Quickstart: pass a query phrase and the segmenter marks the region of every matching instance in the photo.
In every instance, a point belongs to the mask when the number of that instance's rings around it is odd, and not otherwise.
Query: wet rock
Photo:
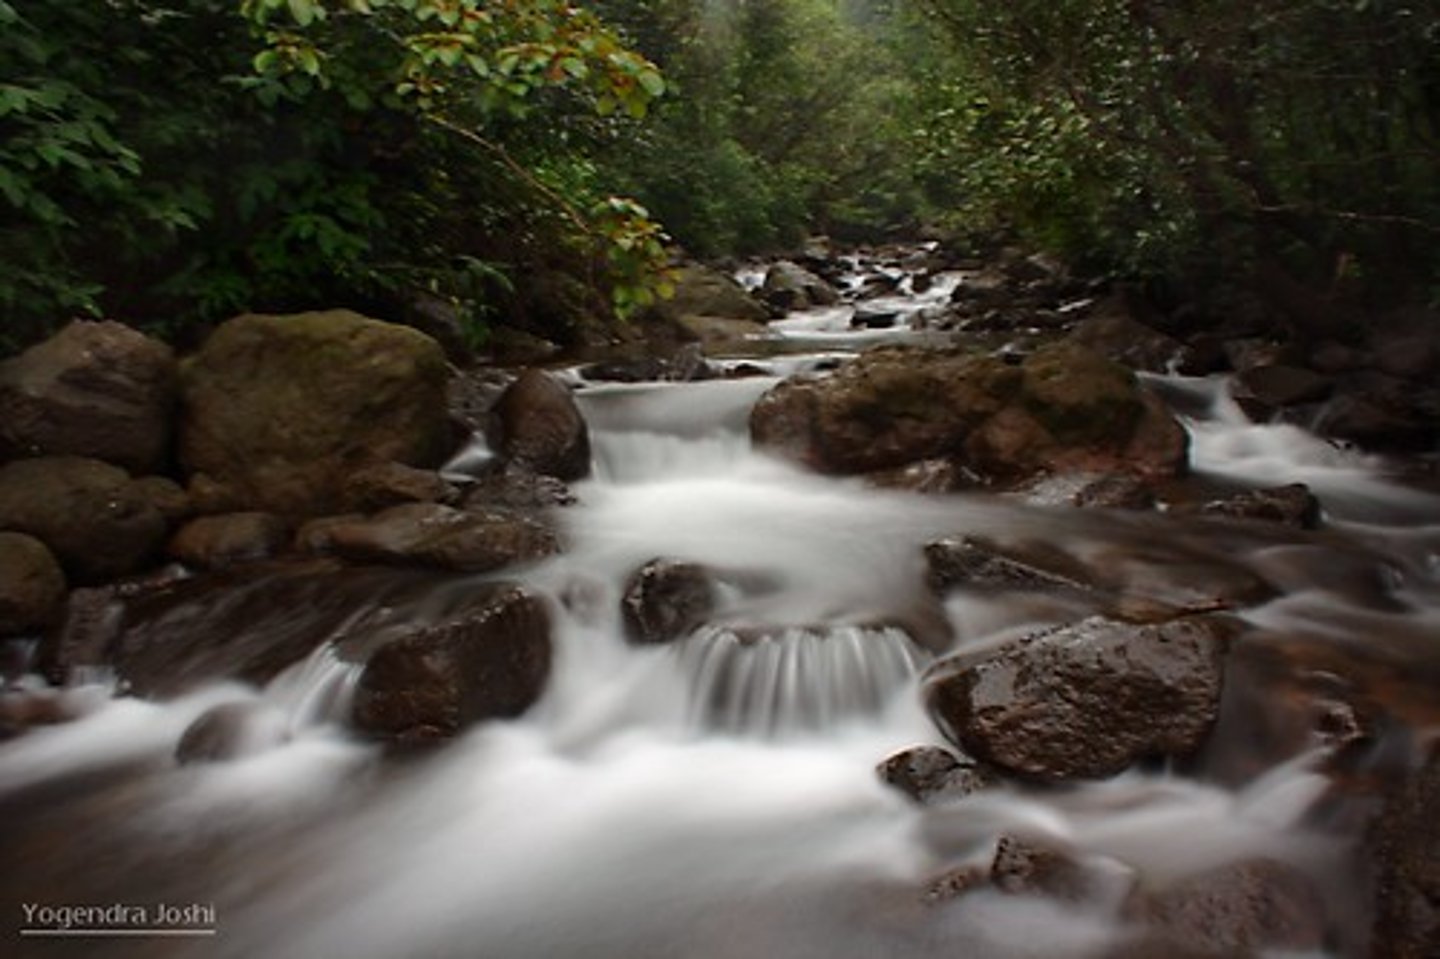
[[[505,391],[495,406],[494,428],[491,433],[492,445],[509,459],[524,465],[537,472],[569,481],[582,478],[590,472],[590,448],[588,428],[570,391],[556,378],[542,371],[533,369],[527,371]]]
[[[1087,590],[1087,586],[1074,578],[1056,573],[1006,555],[995,545],[977,537],[958,537],[934,541],[924,546],[927,583],[934,592],[942,594],[956,588],[995,590]]]
[[[763,281],[760,294],[766,303],[782,313],[794,310],[803,310],[815,307],[833,305],[839,302],[839,294],[826,280],[792,261],[782,260],[770,265]]]
[[[935,667],[925,687],[930,713],[943,733],[965,751],[1016,775],[1045,782],[1108,777],[1147,757],[1189,754],[1198,748],[1217,715],[1229,627],[1216,620],[1193,618],[1142,627],[1094,616],[1079,623],[1043,631],[989,653],[949,660]]]
[[[433,470],[425,470],[394,462],[364,465],[343,479],[340,500],[346,508],[361,512],[371,512],[406,503],[450,503],[459,496],[456,488]]]
[[[1141,510],[1152,510],[1157,502],[1155,493],[1150,484],[1138,477],[1127,474],[1105,474],[1077,471],[1042,475],[1024,484],[1014,491],[1027,502],[1043,506],[1068,506],[1080,508]]]
[[[860,329],[887,329],[895,327],[898,323],[900,318],[900,310],[886,309],[869,306],[861,306],[856,309],[850,321],[850,327]]]
[[[60,611],[66,590],[66,581],[59,564],[44,543],[30,536],[18,533],[0,532],[0,636],[20,635],[40,630],[53,622]]]
[[[167,533],[167,520],[148,495],[147,488],[135,483],[123,469],[95,460],[72,456],[17,460],[0,468],[0,530],[22,532],[41,540],[59,560],[69,579],[76,584],[89,584],[111,579],[139,570],[157,555]]]
[[[1319,434],[1374,449],[1399,452],[1420,452],[1431,448],[1440,430],[1434,416],[1428,416],[1413,403],[1392,395],[1359,390],[1337,396],[1327,403],[1314,423],[1314,430]],[[1424,394],[1417,393],[1412,399],[1424,399]]]
[[[876,769],[881,780],[923,804],[933,804],[956,800],[990,787],[999,781],[995,772],[974,759],[937,746],[917,746],[902,750],[885,759]]]
[[[382,646],[368,661],[358,682],[353,718],[358,729],[396,742],[413,743],[451,736],[480,720],[519,716],[542,694],[550,670],[551,648],[549,617],[543,602],[519,586],[499,584],[491,587],[486,603],[456,621],[421,630]]]
[[[660,381],[689,382],[711,379],[718,375],[715,369],[706,361],[699,343],[691,343],[679,348],[668,358],[650,355],[628,360],[615,360],[593,363],[581,368],[578,373],[583,379],[593,382],[616,382],[631,383]]]
[[[290,525],[286,520],[273,514],[258,512],[245,512],[202,517],[192,520],[175,533],[167,547],[167,552],[173,558],[189,566],[202,569],[215,569],[272,557],[284,551],[290,542]]]
[[[120,635],[124,611],[118,588],[113,586],[79,588],[72,590],[66,599],[57,625],[44,636],[37,652],[37,667],[46,678],[57,685],[68,685],[87,673],[109,665],[112,646]]]
[[[0,459],[12,456],[79,456],[106,461],[135,473],[162,472],[169,458],[177,385],[175,360],[170,347],[119,323],[75,321],[53,337],[0,364]]]
[[[1058,845],[1013,835],[1004,835],[998,840],[995,854],[990,870],[990,882],[997,889],[1008,894],[1038,894],[1071,901],[1080,901],[1092,894],[1096,879],[1076,859],[1072,853]]]
[[[579,501],[570,487],[555,477],[538,474],[522,465],[508,462],[502,467],[485,473],[467,488],[463,501],[463,508],[468,511],[502,510],[531,513],[573,505]]]
[[[353,561],[389,564],[414,565],[471,572],[487,572],[510,564],[543,558],[559,550],[554,534],[534,519],[498,510],[464,511],[437,504],[416,504],[396,506],[368,518],[329,525],[325,530],[330,552]]]
[[[194,513],[194,505],[186,490],[170,478],[159,476],[142,476],[134,479],[130,488],[139,499],[152,505],[164,518],[168,526],[174,527]]]
[[[983,486],[983,480],[957,459],[944,457],[921,460],[895,469],[870,473],[865,477],[869,483],[880,488],[903,490],[919,493],[936,494],[954,493]]]
[[[1092,306],[1090,315],[1071,332],[1069,340],[1133,369],[1154,372],[1166,372],[1177,360],[1183,348],[1179,341],[1146,325],[1135,318],[1122,296],[1115,296]]]
[[[669,642],[686,636],[710,617],[716,606],[715,584],[709,570],[700,564],[656,558],[647,563],[629,577],[621,601],[621,612],[627,638],[633,643],[652,644]]]
[[[289,735],[284,716],[257,703],[247,702],[224,703],[207,710],[186,728],[177,745],[175,755],[180,764],[233,760],[262,752],[287,740]]]
[[[738,282],[727,274],[699,264],[687,264],[676,269],[674,277],[674,295],[653,309],[677,321],[684,316],[695,316],[730,319],[762,324],[770,318],[769,311]]]
[[[1219,518],[1252,520],[1274,523],[1299,529],[1313,529],[1319,524],[1321,509],[1319,501],[1304,484],[1296,484],[1248,491],[1205,503],[1198,511],[1200,515]]]
[[[1318,951],[1325,945],[1326,913],[1324,902],[1307,877],[1292,866],[1270,859],[1254,859],[1229,865],[1179,881],[1160,891],[1137,893],[1124,907],[1129,917],[1150,926],[1153,946],[1168,942],[1208,955],[1229,957],[1250,950],[1284,950],[1303,953]]]
[[[1418,959],[1440,955],[1440,872],[1440,755],[1433,755],[1391,794],[1372,830],[1370,844],[1376,868],[1373,937],[1370,955],[1387,959]]]
[[[180,443],[181,458],[189,474],[204,474],[231,493],[230,509],[258,509],[290,515],[316,515],[335,510],[343,480],[360,464],[391,461],[420,466],[436,465],[452,443],[446,412],[446,366],[443,352],[435,341],[417,331],[341,310],[285,316],[244,315],[220,325],[182,371],[183,414]]]
[[[1231,384],[1232,396],[1244,412],[1254,421],[1261,422],[1269,420],[1278,409],[1295,405],[1323,401],[1333,392],[1335,385],[1333,379],[1303,368],[1280,365],[1268,365],[1249,368],[1236,375]]]
[[[490,421],[492,412],[500,397],[517,378],[511,371],[490,367],[478,367],[465,370],[452,369],[446,386],[447,408],[449,417],[458,434],[462,437],[485,433]]]

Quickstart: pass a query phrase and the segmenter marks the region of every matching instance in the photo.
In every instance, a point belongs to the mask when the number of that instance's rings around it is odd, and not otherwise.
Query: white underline
[[[135,929],[76,928],[66,929],[28,928],[19,930],[19,935],[23,937],[149,937],[172,936],[216,936],[216,929],[175,929],[171,928]]]

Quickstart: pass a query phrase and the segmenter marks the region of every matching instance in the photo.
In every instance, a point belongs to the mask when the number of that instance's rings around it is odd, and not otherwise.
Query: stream
[[[1122,905],[1129,879],[1162,884],[1257,855],[1288,863],[1312,880],[1328,920],[1323,945],[1274,955],[1361,955],[1369,912],[1355,847],[1369,799],[1323,772],[1331,748],[1317,740],[1260,750],[1256,730],[1284,724],[1282,689],[1333,673],[1384,705],[1389,722],[1351,767],[1360,773],[1407,761],[1440,719],[1431,689],[1440,670],[1440,497],[1394,480],[1385,461],[1328,445],[1296,426],[1251,424],[1229,398],[1225,378],[1153,377],[1191,432],[1194,482],[1235,489],[1304,481],[1320,499],[1326,521],[1317,532],[1141,512],[1046,507],[995,494],[918,495],[810,473],[751,450],[746,426],[749,407],[781,378],[881,341],[925,338],[926,331],[849,329],[850,305],[787,316],[753,352],[711,359],[760,367],[766,375],[688,383],[582,384],[578,396],[592,435],[594,470],[559,517],[565,552],[503,577],[525,581],[552,604],[557,658],[544,698],[520,720],[482,724],[438,750],[389,757],[341,725],[357,670],[324,648],[262,689],[219,683],[162,703],[112,696],[103,679],[65,692],[83,717],[0,743],[0,829],[7,856],[0,892],[11,928],[23,929],[26,904],[196,903],[214,910],[204,935],[104,940],[9,938],[7,956],[548,957],[713,959],[1110,956],[1138,934]],[[1249,627],[1212,741],[1193,764],[1135,769],[1109,780],[1054,789],[1005,784],[944,805],[920,806],[878,779],[875,764],[901,748],[942,741],[917,692],[933,656],[909,625],[942,618],[957,650],[977,651],[1088,613],[1084,600],[1019,592],[927,593],[922,547],[939,536],[1046,543],[1093,563],[1133,563],[1174,585],[1196,564],[1262,578],[1277,594],[1238,611]],[[724,596],[715,621],[680,644],[639,648],[624,641],[618,601],[628,575],[655,556],[697,561],[719,572]],[[1078,902],[988,889],[933,903],[923,893],[938,875],[990,862],[1001,834],[1059,841],[1115,884]],[[176,764],[176,742],[195,717],[222,702],[254,703],[265,717],[254,750],[231,762]],[[941,303],[959,279],[944,274],[922,295],[901,284],[891,305],[913,314]]]

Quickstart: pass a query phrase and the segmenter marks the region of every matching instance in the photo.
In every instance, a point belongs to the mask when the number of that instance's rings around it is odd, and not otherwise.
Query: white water
[[[107,819],[77,821],[68,840],[79,847],[116,831],[133,836],[137,863],[153,851],[230,843],[223,865],[166,875],[161,894],[216,902],[220,935],[210,941],[166,943],[167,955],[404,957],[861,957],[1098,955],[1130,933],[1109,901],[1077,906],[983,891],[941,906],[921,906],[920,891],[938,872],[988,861],[1002,833],[1059,841],[1124,877],[1163,882],[1262,853],[1294,862],[1316,875],[1338,867],[1342,850],[1300,823],[1325,786],[1304,755],[1235,790],[1161,774],[1136,773],[1063,791],[991,790],[946,807],[922,811],[876,781],[872,766],[895,749],[939,739],[919,704],[913,677],[930,656],[894,625],[944,622],[963,648],[996,643],[1046,618],[1003,597],[954,596],[941,606],[923,592],[920,543],[957,532],[1060,539],[1106,535],[1092,520],[975,497],[923,498],[810,475],[751,452],[743,430],[748,408],[773,379],[714,383],[591,388],[582,403],[594,430],[596,474],[564,517],[567,553],[530,573],[531,583],[555,601],[557,663],[544,700],[521,720],[478,727],[434,755],[392,768],[338,727],[355,674],[323,649],[261,691],[221,685],[163,705],[116,698],[80,720],[0,745],[0,800],[64,775],[105,768],[143,768]],[[1191,422],[1198,468],[1249,483],[1312,481],[1328,503],[1393,505],[1398,488],[1376,476],[1371,461],[1326,453],[1302,435],[1237,421],[1221,409]],[[626,575],[654,556],[696,560],[717,570],[726,584],[717,625],[678,647],[632,648],[621,639],[617,601]],[[272,746],[232,762],[179,767],[170,758],[181,732],[207,708],[239,700],[284,717]],[[1251,614],[1274,622],[1317,607],[1289,598]],[[103,891],[123,902],[148,880],[130,876]],[[1135,520],[1163,541],[1163,517]],[[764,634],[748,646],[735,637],[748,628]]]

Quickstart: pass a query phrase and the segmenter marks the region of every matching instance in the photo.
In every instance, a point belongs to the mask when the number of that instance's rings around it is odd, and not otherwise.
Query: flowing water
[[[1376,667],[1375,688],[1410,730],[1435,723],[1423,692],[1440,662],[1440,500],[1387,479],[1383,463],[1335,449],[1293,427],[1251,425],[1229,403],[1222,380],[1169,379],[1158,385],[1184,402],[1199,478],[1239,487],[1305,480],[1322,497],[1328,526],[1315,533],[1183,520],[1175,516],[1040,508],[993,495],[920,496],[807,473],[749,449],[745,417],[776,376],[694,383],[588,386],[580,398],[594,437],[595,476],[577,487],[580,504],[560,512],[567,552],[518,574],[551,602],[555,616],[556,665],[543,700],[520,720],[480,725],[437,752],[387,758],[340,725],[356,670],[326,647],[261,690],[225,683],[163,703],[108,697],[103,685],[66,692],[80,718],[0,745],[0,819],[8,859],[0,887],[12,927],[22,926],[24,904],[159,902],[213,905],[213,936],[94,941],[10,939],[7,955],[370,957],[741,957],[1102,956],[1134,934],[1119,902],[1133,877],[1158,885],[1260,854],[1291,863],[1314,879],[1335,932],[1326,950],[1353,953],[1365,915],[1351,829],[1334,812],[1324,744],[1303,738],[1255,757],[1249,747],[1256,705],[1241,695],[1260,667],[1238,680],[1208,754],[1188,770],[1149,769],[1066,789],[995,788],[942,807],[920,808],[878,781],[873,766],[896,749],[940,740],[918,701],[918,677],[941,645],[974,650],[1086,612],[1086,599],[961,592],[940,602],[924,590],[921,545],[940,536],[977,532],[1003,542],[1042,542],[1131,576],[1130,590],[1184,591],[1197,576],[1262,578],[1279,592],[1241,611],[1254,628],[1253,649]],[[677,646],[637,648],[623,642],[618,601],[626,576],[655,556],[694,560],[716,569],[724,595],[716,621]],[[989,860],[1002,833],[1056,840],[1115,883],[1078,903],[988,890],[933,904],[923,894],[936,875]],[[173,757],[179,737],[197,716],[219,703],[243,703],[261,718],[239,759],[180,766]],[[867,331],[847,339],[834,315],[782,321],[776,335],[847,350],[872,339]],[[805,360],[773,359],[777,377]]]

